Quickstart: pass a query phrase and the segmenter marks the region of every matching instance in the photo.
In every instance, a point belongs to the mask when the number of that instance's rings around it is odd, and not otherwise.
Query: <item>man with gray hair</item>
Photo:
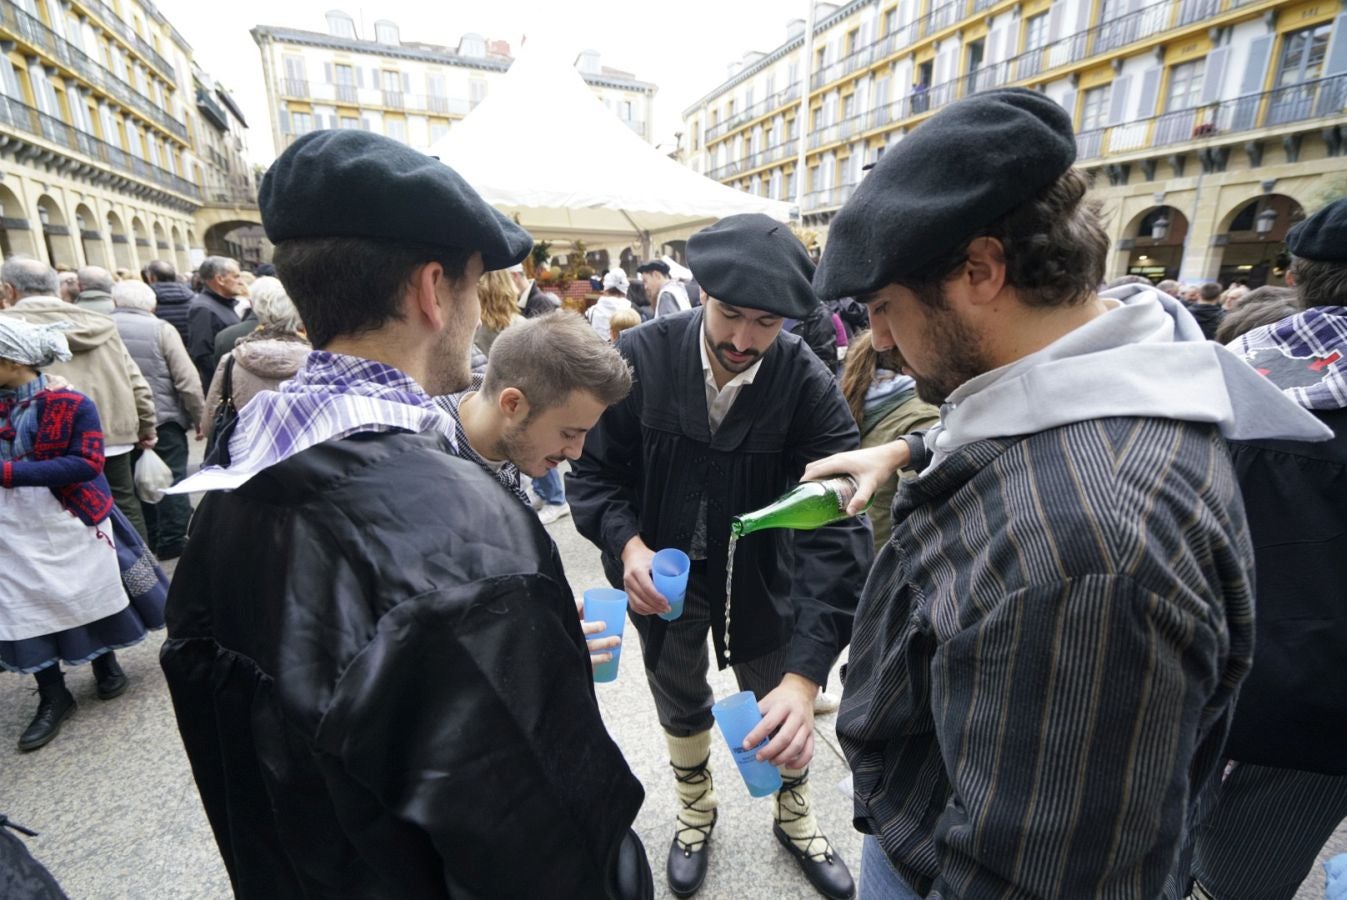
[[[157,452],[173,473],[175,482],[185,478],[188,459],[187,429],[194,428],[197,440],[201,440],[205,407],[200,377],[179,334],[172,324],[155,317],[156,295],[150,286],[138,281],[121,281],[112,286],[111,296],[115,306],[112,318],[122,339],[152,391],[157,421]],[[150,547],[161,560],[175,559],[182,554],[191,511],[190,500],[184,495],[165,495],[158,504],[142,504]],[[133,467],[143,451],[135,450],[132,456]]]
[[[36,324],[67,322],[72,326],[65,334],[73,359],[46,367],[45,373],[66,378],[71,387],[95,401],[104,434],[105,473],[118,507],[145,540],[149,538],[140,506],[135,495],[131,453],[137,446],[148,449],[157,443],[155,406],[151,389],[120,337],[111,316],[65,302],[55,295],[58,288],[56,272],[45,263],[30,258],[10,257],[0,268],[0,276],[6,309],[0,311],[0,316],[14,316]]]
[[[115,308],[111,293],[114,280],[109,270],[96,266],[88,265],[80,268],[77,274],[79,293],[75,301],[75,306],[110,315]]]
[[[239,264],[234,260],[226,257],[212,256],[204,259],[197,270],[203,286],[202,290],[193,297],[188,312],[188,352],[197,368],[202,386],[208,388],[213,366],[215,339],[219,332],[241,321],[235,310],[234,302],[239,293]]]

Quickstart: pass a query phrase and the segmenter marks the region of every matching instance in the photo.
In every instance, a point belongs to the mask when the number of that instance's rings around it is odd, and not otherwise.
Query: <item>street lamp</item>
[[[1167,237],[1169,231],[1170,221],[1162,210],[1159,217],[1153,220],[1151,228],[1151,236],[1152,240],[1157,242],[1162,241]]]
[[[1278,216],[1275,210],[1270,207],[1266,207],[1255,217],[1255,224],[1256,232],[1260,239],[1265,239],[1272,229]]]

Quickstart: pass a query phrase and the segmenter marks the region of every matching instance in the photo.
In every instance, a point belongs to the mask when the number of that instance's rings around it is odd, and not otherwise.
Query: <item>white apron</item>
[[[66,510],[47,487],[0,488],[0,640],[15,641],[41,636],[91,623],[125,609],[129,602],[122,583],[109,519],[92,528]]]

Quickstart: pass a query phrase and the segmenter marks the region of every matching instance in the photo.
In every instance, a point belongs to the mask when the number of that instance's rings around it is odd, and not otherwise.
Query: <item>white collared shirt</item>
[[[716,432],[728,414],[743,386],[753,383],[762,363],[761,358],[749,368],[730,379],[723,388],[718,388],[707,347],[707,336],[703,325],[700,336],[699,345],[705,381],[705,393],[709,425],[712,435]]]

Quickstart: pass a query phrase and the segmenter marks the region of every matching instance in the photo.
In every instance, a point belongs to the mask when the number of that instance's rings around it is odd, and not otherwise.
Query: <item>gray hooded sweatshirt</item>
[[[1206,340],[1196,320],[1177,299],[1140,285],[1127,285],[1101,294],[1111,310],[1035,353],[971,379],[954,391],[941,409],[941,423],[925,436],[936,464],[953,449],[982,439],[1032,434],[1075,422],[1116,417],[1139,416],[1218,424],[1227,440],[1270,438],[1317,441],[1330,439],[1332,432],[1225,347]]]

